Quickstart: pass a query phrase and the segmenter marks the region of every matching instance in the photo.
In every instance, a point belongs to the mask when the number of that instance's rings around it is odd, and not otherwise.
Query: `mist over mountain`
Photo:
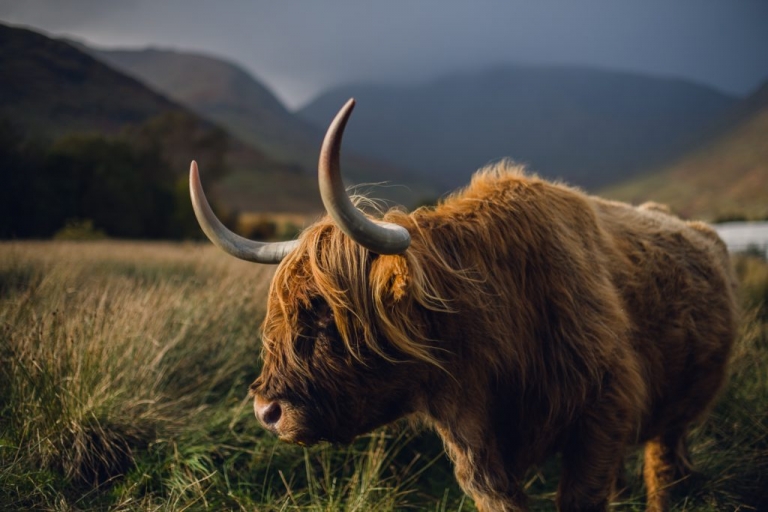
[[[370,84],[354,84],[337,87],[320,96],[298,112],[307,120],[318,125],[350,97],[356,97],[358,105],[345,141],[350,148],[426,173],[450,187],[459,186],[467,182],[472,172],[490,162],[508,157],[547,177],[558,178],[592,189],[623,180],[679,154],[696,141],[699,133],[736,103],[737,99],[708,87],[680,80],[595,69],[568,67],[504,66],[476,72],[455,73],[417,86],[406,87]]]
[[[744,217],[768,219],[768,81],[752,94],[734,106],[709,132],[709,137],[701,140],[698,146],[681,157],[656,168],[643,175],[604,190],[605,195],[621,200],[638,203],[651,199],[669,204],[676,213],[686,216],[714,220],[724,220]]]

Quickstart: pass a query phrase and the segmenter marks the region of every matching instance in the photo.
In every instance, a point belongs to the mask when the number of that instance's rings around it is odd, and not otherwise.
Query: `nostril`
[[[278,400],[269,400],[257,394],[254,398],[254,411],[256,416],[263,426],[264,426],[271,430],[276,429],[282,415],[282,408]]]
[[[282,414],[281,407],[278,402],[273,402],[269,404],[264,412],[263,418],[264,422],[270,425],[276,424],[279,420]]]
[[[283,414],[283,410],[279,402],[271,402],[267,403],[263,402],[257,398],[253,408],[256,409],[256,415],[265,427],[274,427],[280,419]]]

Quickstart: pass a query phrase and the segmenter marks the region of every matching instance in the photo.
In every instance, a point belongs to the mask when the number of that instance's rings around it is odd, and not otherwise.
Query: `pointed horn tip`
[[[198,205],[204,202],[207,202],[200,177],[196,161],[193,160],[190,165],[189,184],[189,191],[193,206],[197,212]]]
[[[404,252],[410,244],[410,235],[404,227],[385,223],[379,223],[367,218],[351,201],[348,196],[342,180],[339,161],[342,137],[348,120],[355,105],[355,98],[350,98],[335,116],[328,129],[322,145],[318,167],[318,179],[321,197],[327,211],[337,226],[353,240],[376,254],[398,254]]]

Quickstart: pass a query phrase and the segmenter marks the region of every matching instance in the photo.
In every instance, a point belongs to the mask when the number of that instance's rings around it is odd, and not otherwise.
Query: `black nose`
[[[262,401],[257,397],[254,403],[254,407],[257,418],[261,421],[264,426],[271,428],[275,426],[280,420],[282,413],[282,409],[279,403],[275,401],[271,402]]]

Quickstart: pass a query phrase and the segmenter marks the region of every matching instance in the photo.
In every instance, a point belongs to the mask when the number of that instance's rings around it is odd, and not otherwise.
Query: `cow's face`
[[[340,170],[340,151],[342,134],[355,103],[350,100],[332,121],[322,146],[318,166],[320,195],[330,217],[305,230],[300,240],[270,243],[247,240],[231,232],[217,219],[205,197],[195,161],[190,166],[190,192],[195,213],[203,231],[218,246],[233,256],[249,261],[270,264],[281,263],[272,282],[263,332],[263,372],[251,387],[256,415],[265,426],[285,440],[306,444],[322,440],[343,442],[413,411],[416,398],[413,391],[425,374],[423,366],[434,358],[414,303],[434,307],[435,293],[432,287],[421,286],[413,304],[407,291],[409,278],[407,251],[411,243],[411,232],[401,223],[373,221],[355,207],[346,193]],[[414,267],[415,282],[424,283],[422,268]],[[445,304],[438,300],[437,310],[446,310]],[[407,217],[393,213],[403,222]]]
[[[418,377],[417,364],[405,362],[385,339],[377,339],[378,353],[361,340],[365,329],[376,329],[373,320],[364,316],[367,312],[355,305],[355,292],[348,290],[352,300],[341,300],[353,311],[329,303],[311,277],[304,258],[292,258],[279,268],[272,285],[264,327],[263,371],[251,387],[256,416],[264,426],[285,441],[310,444],[323,440],[342,443],[349,442],[356,436],[408,414],[412,409],[415,398],[412,391]]]

